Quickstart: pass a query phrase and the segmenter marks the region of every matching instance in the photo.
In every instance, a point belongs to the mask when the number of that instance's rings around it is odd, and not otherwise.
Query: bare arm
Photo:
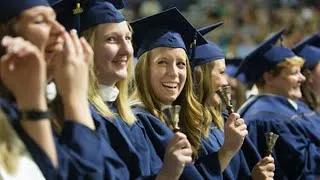
[[[29,42],[24,40],[21,38],[4,37],[2,40],[2,44],[6,49],[6,54],[1,57],[1,77],[3,82],[11,91],[14,95],[17,101],[19,110],[22,111],[34,110],[39,111],[47,111],[47,105],[44,91],[46,83],[46,65],[43,57],[39,49]],[[20,121],[22,127],[26,132],[39,146],[48,156],[56,168],[58,165],[56,150],[52,134],[50,121],[49,119],[45,119],[34,121],[31,119],[23,119]]]
[[[68,33],[64,33],[65,45],[65,51],[61,55],[57,57],[57,66],[55,69],[55,73],[54,78],[57,85],[58,91],[62,98],[63,103],[64,107],[64,114],[66,120],[74,121],[82,124],[95,131],[94,123],[89,110],[88,95],[88,67],[89,62],[93,60],[93,51],[89,45],[84,38],[79,38],[76,31],[72,30],[69,35]]]
[[[243,119],[241,119],[239,115],[235,113],[232,113],[229,117],[225,124],[224,130],[225,138],[223,146],[221,148],[218,153],[219,163],[220,161],[221,172],[223,172],[230,162],[233,157],[238,151],[241,147],[243,143],[245,137],[248,133],[246,126]]]

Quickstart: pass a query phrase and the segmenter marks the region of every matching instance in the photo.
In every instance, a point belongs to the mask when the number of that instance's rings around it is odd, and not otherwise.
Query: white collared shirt
[[[51,83],[47,84],[46,89],[46,97],[48,101],[49,102],[53,101],[56,97],[57,96],[57,92],[55,83],[53,82],[49,82]]]
[[[18,161],[16,165],[17,167],[16,171],[14,174],[10,174],[4,169],[0,166],[0,179],[3,180],[20,180],[24,179],[29,180],[27,179],[38,180],[45,180],[45,179],[39,168],[33,160],[26,156],[21,156]]]
[[[119,92],[118,88],[115,86],[108,86],[100,84],[99,85],[99,89],[104,102],[113,102],[117,99]]]

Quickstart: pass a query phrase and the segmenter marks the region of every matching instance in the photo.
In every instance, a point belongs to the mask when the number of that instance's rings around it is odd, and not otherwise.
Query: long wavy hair
[[[179,105],[181,106],[179,127],[180,126],[182,132],[186,134],[188,139],[191,144],[193,152],[193,158],[195,158],[199,150],[200,146],[200,141],[203,122],[204,117],[202,105],[198,102],[193,92],[193,88],[191,70],[188,62],[187,64],[187,76],[185,85],[181,93],[173,103],[173,105]],[[144,107],[152,114],[156,117],[161,120],[165,123],[165,116],[161,110],[161,103],[155,95],[154,91],[150,88],[152,79],[150,79],[150,51],[148,51],[140,56],[137,62],[135,70],[135,77],[134,81],[135,85],[135,89],[130,99],[134,102],[141,102]]]
[[[28,152],[25,146],[14,130],[9,121],[1,109],[0,112],[0,166],[6,170],[9,174],[13,174],[17,171],[19,158],[26,155],[29,156]]]
[[[115,102],[115,105],[118,111],[119,116],[129,125],[133,124],[136,120],[136,119],[132,111],[128,102],[129,97],[128,96],[129,89],[129,85],[133,78],[133,56],[129,59],[127,68],[128,74],[126,79],[118,81],[115,86],[119,89],[119,94]],[[89,70],[89,92],[88,96],[90,101],[101,114],[112,119],[115,115],[105,103],[102,98],[99,89],[98,85],[99,85],[96,74],[95,67],[95,63],[91,63]],[[98,25],[95,26],[90,28],[82,32],[82,34],[87,40],[94,50],[95,35]],[[132,33],[132,29],[128,22],[129,29]]]
[[[195,67],[193,74],[194,82],[194,90],[199,102],[209,111],[211,116],[208,116],[204,124],[204,128],[203,135],[208,138],[211,121],[212,122],[215,122],[214,123],[219,129],[223,130],[223,126],[224,122],[222,117],[221,114],[222,108],[221,103],[218,103],[213,105],[209,105],[209,104],[205,102],[209,99],[213,99],[216,94],[217,93],[213,90],[216,89],[213,84],[212,73],[213,68],[214,70],[214,62],[209,62]]]

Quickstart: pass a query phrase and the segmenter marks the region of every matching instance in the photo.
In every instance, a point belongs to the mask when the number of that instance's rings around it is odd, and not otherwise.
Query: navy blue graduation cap
[[[199,33],[202,33],[200,34],[205,35],[215,29],[224,24],[224,22],[219,22],[214,24],[198,29]]]
[[[197,66],[203,64],[220,59],[224,59],[226,57],[225,56],[222,49],[219,46],[212,42],[208,42],[208,43],[198,46],[196,46],[193,58],[191,61],[191,66],[193,70],[195,66]],[[223,24],[223,22],[221,22],[214,24],[200,29],[197,31],[203,35],[204,35],[210,32]]]
[[[124,8],[124,4],[122,0],[63,0],[51,5],[55,10],[57,14],[57,19],[60,23],[64,25],[67,30],[77,29],[79,33],[89,28],[99,24],[106,23],[118,23],[126,20],[121,13],[117,10]]]
[[[240,66],[236,74],[237,75],[241,74],[239,73],[244,73],[249,84],[253,83],[261,77],[263,73],[267,71],[281,62],[288,58],[294,57],[295,55],[290,49],[282,46],[277,46],[276,44],[277,42],[285,31],[285,29],[283,29],[262,43],[247,56],[246,57],[240,65]]]
[[[0,21],[3,22],[7,21],[12,18],[18,15],[25,10],[38,6],[49,6],[47,0],[1,0],[0,5]]]
[[[47,0],[50,6],[52,6],[52,5],[57,3],[58,2],[63,0]]]
[[[172,8],[162,12],[130,23],[132,27],[134,32],[133,37],[133,44],[138,58],[147,51],[151,50],[158,47],[184,48],[189,55],[190,46],[198,45],[206,43],[206,40],[202,36],[189,22],[181,13],[177,8]]]
[[[235,78],[242,82],[244,84],[246,84],[246,79],[244,74],[242,73],[238,75],[236,75],[237,69],[238,71],[239,66],[243,60],[242,58],[228,58],[225,60],[226,64],[226,69],[225,73],[231,77]]]
[[[194,0],[158,0],[159,3],[162,9],[163,10],[174,7],[178,8],[178,9],[183,11],[186,10],[187,6],[188,8],[190,4],[194,3]]]
[[[119,9],[123,9],[125,6],[125,4],[123,0],[104,0],[114,5],[115,8],[119,10]]]
[[[305,61],[304,68],[309,68],[319,63],[320,59],[320,33],[316,34],[315,34],[303,40],[296,45],[292,48],[293,52],[297,54],[299,56],[303,58],[304,58]]]
[[[225,59],[225,56],[222,49],[219,46],[212,42],[208,42],[208,43],[203,45],[197,46],[195,50],[195,54],[191,62],[191,67],[195,68],[194,67],[199,65],[204,64],[220,59]]]

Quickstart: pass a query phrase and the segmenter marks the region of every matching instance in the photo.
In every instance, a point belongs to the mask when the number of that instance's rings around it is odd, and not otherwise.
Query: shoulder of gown
[[[267,147],[266,144],[265,133],[272,132],[279,135],[279,137],[274,148],[273,156],[275,159],[276,170],[275,174],[275,178],[286,179],[296,179],[309,177],[317,175],[319,173],[320,159],[319,148],[317,144],[309,140],[308,136],[310,135],[305,127],[301,123],[301,117],[297,112],[284,97],[262,96],[241,108],[246,110],[239,114],[244,118],[248,127],[249,136],[253,143],[257,148],[261,156],[265,156]],[[305,160],[309,158],[309,162]]]

